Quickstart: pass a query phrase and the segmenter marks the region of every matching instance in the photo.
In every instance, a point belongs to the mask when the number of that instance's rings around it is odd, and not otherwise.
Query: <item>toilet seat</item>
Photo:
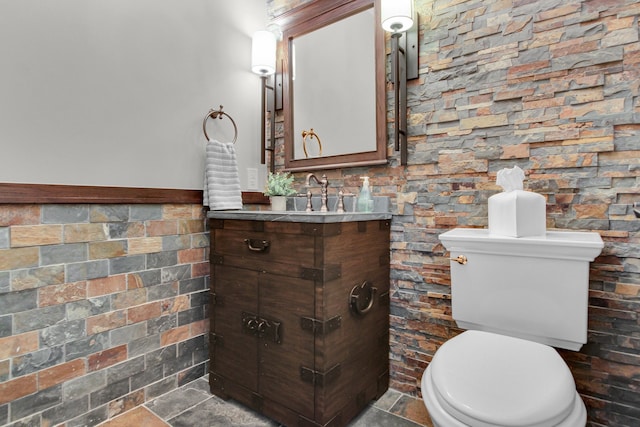
[[[467,331],[441,345],[422,378],[422,390],[427,408],[435,424],[450,426],[524,427],[571,426],[585,425],[586,413],[583,403],[576,391],[572,375],[564,361],[554,349],[543,344],[482,331]]]

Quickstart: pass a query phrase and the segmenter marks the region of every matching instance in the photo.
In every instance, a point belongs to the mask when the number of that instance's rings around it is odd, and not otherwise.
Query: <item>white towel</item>
[[[212,210],[223,210],[242,209],[242,198],[234,142],[224,143],[214,140],[210,140],[206,146],[205,173],[203,196],[203,205],[208,206]]]

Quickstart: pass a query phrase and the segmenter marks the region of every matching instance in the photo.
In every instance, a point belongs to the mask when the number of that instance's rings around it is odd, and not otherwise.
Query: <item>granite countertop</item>
[[[320,223],[329,223],[344,222],[367,221],[391,219],[393,215],[389,212],[374,212],[368,213],[352,212],[342,213],[328,212],[324,213],[318,212],[307,212],[285,211],[283,212],[263,211],[234,210],[236,211],[209,211],[206,218],[217,219],[250,220],[287,222]]]
[[[354,208],[355,198],[351,197],[344,197],[345,213],[335,213],[337,199],[333,196],[329,197],[328,205],[330,212],[320,212],[320,200],[315,195],[312,200],[314,211],[310,212],[305,211],[307,201],[305,197],[289,197],[287,203],[288,211],[264,211],[244,210],[222,211],[208,211],[207,218],[215,219],[231,219],[269,221],[315,223],[326,223],[368,221],[391,219],[390,198],[386,196],[374,196],[373,212],[356,212]]]

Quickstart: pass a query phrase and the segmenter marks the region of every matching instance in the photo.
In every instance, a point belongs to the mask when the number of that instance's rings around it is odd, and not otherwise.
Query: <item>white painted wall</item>
[[[209,109],[221,105],[235,120],[239,130],[237,148],[242,188],[247,191],[247,167],[260,167],[258,189],[262,189],[266,169],[260,165],[260,79],[250,72],[251,34],[266,25],[266,1],[259,0],[0,0],[0,182],[194,189],[202,189],[205,138],[202,131],[202,121]],[[232,138],[232,125],[225,120],[209,120],[208,135],[221,140]]]

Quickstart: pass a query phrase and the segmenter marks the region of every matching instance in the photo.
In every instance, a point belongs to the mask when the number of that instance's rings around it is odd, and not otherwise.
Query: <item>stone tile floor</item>
[[[99,427],[167,427],[205,427],[228,426],[259,427],[276,427],[280,425],[238,404],[232,400],[226,401],[210,394],[207,378],[204,377],[185,385],[99,425]],[[378,400],[370,405],[355,419],[350,423],[348,427],[414,427],[425,426],[432,427],[429,417],[421,399],[409,396],[390,389]]]

